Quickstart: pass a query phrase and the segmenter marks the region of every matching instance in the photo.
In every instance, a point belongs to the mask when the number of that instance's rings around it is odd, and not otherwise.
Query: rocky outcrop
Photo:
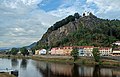
[[[64,46],[65,45],[72,45],[70,44],[77,45],[93,45],[97,46],[99,45],[101,46],[106,44],[106,46],[109,46],[111,42],[115,41],[115,40],[119,40],[120,38],[120,32],[119,34],[120,29],[119,27],[120,21],[118,20],[112,20],[102,19],[98,18],[91,13],[90,14],[86,16],[87,15],[83,16],[78,16],[80,15],[76,14],[73,16],[71,16],[71,15],[64,19],[55,23],[54,25],[49,28],[48,29],[47,31],[37,43],[38,44],[34,47],[40,48],[44,48],[63,45],[63,42],[62,44],[61,42],[61,39],[64,43]],[[67,38],[67,40],[70,40],[66,42],[64,42],[63,39],[64,39]],[[108,38],[110,39],[112,39],[110,38],[115,39],[113,40],[108,41]],[[73,32],[75,34],[72,36]],[[83,28],[84,30],[83,32],[82,30]],[[62,45],[59,45],[60,42],[61,44]],[[67,44],[65,44],[65,43],[69,43]],[[72,37],[68,37],[69,36],[70,36]],[[108,42],[106,43],[107,40]],[[82,29],[81,28],[82,26]]]
[[[68,37],[68,34],[72,33],[77,30],[78,30],[80,26],[82,26],[91,27],[94,23],[94,21],[97,21],[95,16],[93,15],[87,15],[89,16],[85,16],[81,17],[80,15],[79,19],[75,19],[74,21],[67,23],[69,24],[64,25],[56,30],[52,31],[51,32],[48,28],[48,31],[44,34],[42,38],[39,42],[39,43],[50,46],[52,45],[53,46],[60,40],[66,37],[67,35]]]

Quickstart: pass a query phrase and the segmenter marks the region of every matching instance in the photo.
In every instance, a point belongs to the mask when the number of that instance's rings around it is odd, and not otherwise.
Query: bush
[[[98,48],[94,48],[92,54],[93,52],[93,56],[95,60],[95,62],[99,62],[100,58],[100,54]]]
[[[71,55],[74,59],[75,62],[78,58],[78,50],[76,48],[72,50]]]

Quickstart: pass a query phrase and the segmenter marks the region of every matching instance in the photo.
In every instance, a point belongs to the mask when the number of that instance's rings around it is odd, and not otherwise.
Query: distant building
[[[86,12],[86,10],[83,14],[83,18],[84,16],[88,16],[92,13],[90,12]]]
[[[50,52],[48,52],[52,55],[70,55],[72,50],[74,49],[70,46],[65,46],[67,47],[60,47],[52,48]]]
[[[114,44],[120,46],[120,41],[117,41],[112,44]]]
[[[31,49],[27,49],[29,53],[29,55],[33,55],[32,50]]]
[[[78,47],[79,56],[85,56],[84,48],[80,47],[79,49]]]
[[[92,52],[94,47],[95,46],[84,46],[85,57],[86,56],[93,56]]]
[[[45,49],[40,49],[35,51],[35,55],[43,55],[47,54],[47,50]]]
[[[40,55],[46,55],[47,54],[47,50],[45,49],[41,49],[39,52]]]
[[[106,47],[101,47],[100,49],[99,47],[100,55],[101,56],[110,56],[112,53],[112,48]]]
[[[114,49],[112,53],[112,56],[120,56],[120,49]]]
[[[72,50],[75,48],[77,48],[79,53],[79,56],[92,56],[92,53],[94,46],[66,46],[64,47],[60,47],[52,48],[50,52],[51,55],[70,55]]]
[[[35,55],[39,55],[39,51],[41,50],[35,50]]]

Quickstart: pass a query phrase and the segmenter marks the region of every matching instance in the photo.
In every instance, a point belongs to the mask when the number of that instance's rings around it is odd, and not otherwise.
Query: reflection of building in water
[[[42,62],[37,62],[37,67],[43,69],[41,70],[46,70],[47,64],[48,63]]]
[[[38,70],[39,70],[40,73],[42,73],[43,77],[120,77],[120,69],[117,70],[116,68],[108,68],[98,66],[100,65],[93,66],[95,67],[91,66],[84,66],[82,65],[80,66],[76,64],[73,65],[69,64],[52,63],[46,62],[37,62],[37,66],[36,64]]]
[[[37,62],[37,67],[43,75],[44,76],[46,77],[50,75],[53,77],[56,76],[54,77],[59,76],[65,76],[72,77],[72,71],[73,65],[65,64],[67,65],[63,64],[51,63],[41,62]]]
[[[100,71],[100,72],[102,76],[103,77],[112,77],[112,70],[108,68],[102,68]]]
[[[112,69],[106,68],[94,67],[95,68],[91,67],[81,66],[79,68],[79,76],[86,77],[93,77],[97,76],[104,77],[113,77],[113,74],[112,71],[113,73]],[[120,72],[119,71],[119,73],[120,73]]]
[[[53,63],[55,64],[51,64],[51,70],[53,73],[54,74],[67,76],[72,76],[72,65],[68,65],[67,63],[67,65],[63,64],[59,64]]]
[[[79,67],[79,76],[80,76],[87,77],[85,76],[92,77],[93,75],[93,69],[94,71],[93,67],[86,67],[83,66]]]
[[[120,70],[115,70],[111,73],[113,73],[113,76],[120,77]]]

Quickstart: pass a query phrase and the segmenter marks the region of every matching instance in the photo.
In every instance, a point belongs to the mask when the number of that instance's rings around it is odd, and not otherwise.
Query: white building
[[[112,53],[112,56],[120,56],[120,49],[114,49]]]
[[[92,52],[94,47],[95,46],[84,46],[84,50],[85,56],[93,56]]]
[[[99,48],[100,54],[100,56],[108,56],[112,54],[112,48],[106,47],[101,47],[103,48]]]
[[[47,50],[45,49],[40,49],[42,50],[37,50],[35,51],[35,55],[43,55],[47,54]]]
[[[114,44],[120,46],[120,41],[117,41],[112,44]]]
[[[47,50],[45,49],[41,49],[39,52],[40,55],[44,55],[47,54]]]

